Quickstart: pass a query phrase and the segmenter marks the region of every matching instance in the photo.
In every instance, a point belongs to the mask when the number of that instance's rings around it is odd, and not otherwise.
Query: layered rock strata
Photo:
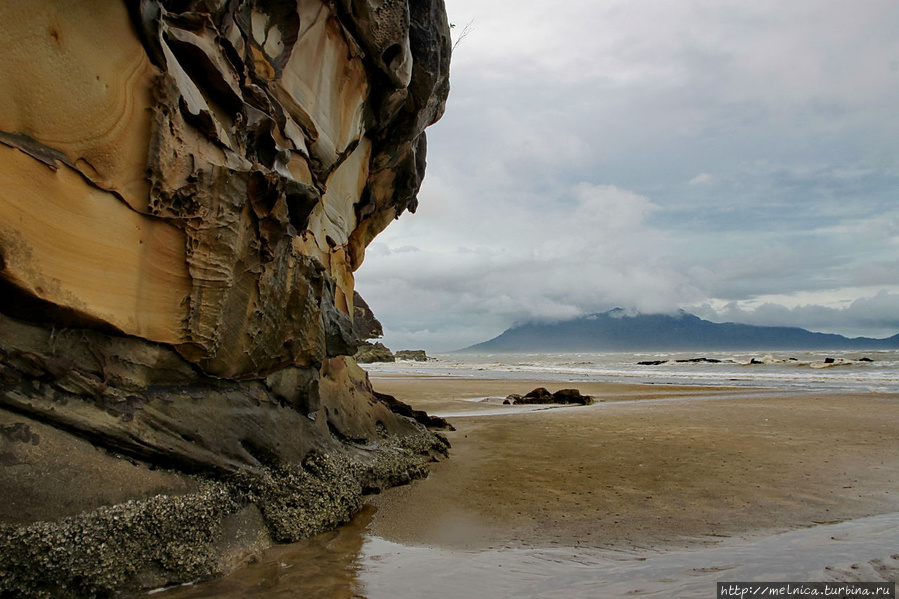
[[[424,474],[427,461],[446,451],[444,442],[412,419],[397,415],[376,395],[355,361],[353,276],[371,240],[405,210],[414,211],[425,165],[425,128],[441,117],[448,90],[449,32],[442,1],[319,0],[37,0],[0,4],[0,295],[0,596],[108,596],[222,573],[270,542],[296,539],[344,521],[358,507],[361,494]]]

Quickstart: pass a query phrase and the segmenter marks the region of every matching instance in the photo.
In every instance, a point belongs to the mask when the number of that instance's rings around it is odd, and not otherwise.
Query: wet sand
[[[167,590],[158,596],[173,599],[272,597],[333,597],[337,599],[514,597],[586,599],[603,596],[712,597],[716,580],[897,581],[899,572],[899,395],[795,393],[781,390],[594,383],[570,385],[520,380],[479,380],[439,377],[393,376],[371,378],[375,388],[431,413],[451,415],[456,431],[445,433],[453,445],[451,459],[435,464],[429,478],[370,497],[364,511],[345,527],[295,544],[272,548],[257,561],[223,579]],[[576,387],[600,400],[592,406],[555,408],[504,406],[501,400],[510,393],[525,393],[536,387]]]
[[[515,380],[477,380],[392,376],[371,379],[375,388],[429,412],[472,415],[449,418],[457,430],[446,435],[453,445],[451,459],[435,465],[429,478],[370,499],[378,511],[370,526],[371,534],[397,543],[469,549],[563,546],[624,549],[687,547],[737,535],[762,534],[899,511],[899,397],[894,395],[797,393],[741,388],[705,388],[601,383],[565,385]],[[553,390],[572,385],[603,400],[595,405],[515,413],[500,400],[510,393],[525,393],[538,385]],[[480,397],[495,397],[487,402],[470,401]]]

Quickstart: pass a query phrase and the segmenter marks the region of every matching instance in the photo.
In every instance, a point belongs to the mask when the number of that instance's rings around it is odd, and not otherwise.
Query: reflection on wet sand
[[[598,597],[713,597],[717,581],[813,581],[868,582],[895,581],[899,575],[899,514],[889,514],[748,539],[716,539],[699,548],[670,551],[620,551],[565,547],[534,549],[496,549],[481,551],[456,551],[398,545],[373,536],[364,545],[360,580],[366,599],[390,599],[426,596],[430,599],[468,599],[479,597],[594,599]]]
[[[271,598],[395,599],[427,596],[433,599],[467,599],[484,596],[532,599],[555,597],[573,599],[633,596],[656,597],[712,597],[717,581],[895,581],[899,573],[896,540],[899,536],[899,514],[889,514],[750,539],[710,540],[705,547],[676,551],[622,551],[570,548],[495,549],[467,551],[400,545],[365,533],[376,511],[370,506],[340,530],[267,551],[260,560],[224,579],[161,591],[155,596],[167,599],[210,598],[228,599]]]
[[[365,532],[376,510],[367,505],[350,523],[336,530],[289,545],[277,546],[268,550],[256,561],[222,579],[155,591],[152,596],[163,599],[195,599],[212,597],[226,599],[272,598],[349,599],[360,598],[358,575],[360,571]]]

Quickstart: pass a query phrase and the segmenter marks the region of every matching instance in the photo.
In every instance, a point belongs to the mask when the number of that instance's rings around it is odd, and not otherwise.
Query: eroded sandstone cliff
[[[0,5],[0,317],[0,589],[46,596],[102,595],[221,573],[270,541],[291,540],[340,522],[357,509],[362,492],[420,476],[428,459],[446,449],[440,439],[381,402],[352,358],[359,341],[353,330],[353,275],[372,239],[405,210],[414,210],[425,166],[425,128],[441,117],[448,90],[449,32],[442,0],[36,0]]]

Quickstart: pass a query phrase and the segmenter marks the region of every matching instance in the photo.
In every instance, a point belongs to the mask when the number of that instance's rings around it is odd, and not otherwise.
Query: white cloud
[[[437,323],[465,320],[482,323],[462,345],[481,341],[487,331],[497,334],[513,322],[525,319],[563,319],[620,305],[633,306],[646,311],[674,311],[679,302],[695,300],[698,294],[685,277],[656,263],[656,253],[664,251],[666,236],[646,226],[645,217],[658,209],[648,198],[613,186],[578,182],[559,199],[542,203],[516,203],[513,198],[475,209],[476,199],[469,207],[479,218],[472,219],[468,210],[453,214],[444,209],[436,220],[428,215],[423,193],[421,221],[417,215],[407,227],[386,231],[374,245],[376,251],[357,274],[358,288],[387,328],[387,337],[400,331],[399,321],[415,322],[403,332],[427,331],[430,339]],[[414,253],[393,250],[413,242],[418,250]]]
[[[688,184],[692,186],[707,185],[712,183],[714,179],[713,176],[707,173],[703,172],[698,174],[689,180]]]

